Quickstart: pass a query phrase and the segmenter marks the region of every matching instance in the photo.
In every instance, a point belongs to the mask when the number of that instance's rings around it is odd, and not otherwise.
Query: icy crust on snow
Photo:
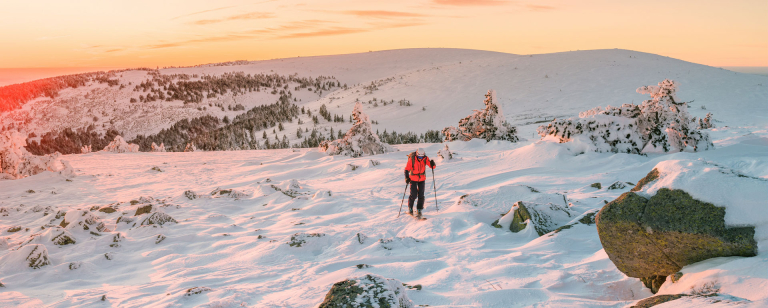
[[[24,148],[26,145],[26,137],[15,131],[5,131],[0,134],[0,180],[9,179],[18,179],[40,173],[46,171],[56,172],[70,178],[75,176],[74,170],[68,162],[60,159],[61,155],[57,152],[50,155],[39,156],[31,154]]]
[[[382,142],[372,128],[370,119],[363,111],[362,103],[358,102],[355,105],[352,115],[355,123],[349,130],[343,138],[330,141],[325,141],[320,144],[320,151],[327,153],[329,155],[342,155],[354,157],[358,157],[366,155],[374,155],[395,151],[390,145]]]
[[[676,96],[677,83],[666,79],[655,86],[644,86],[637,89],[637,93],[650,95],[652,99],[643,101],[640,105],[624,104],[620,107],[609,106],[604,109],[599,107],[580,113],[578,118],[555,119],[549,124],[540,126],[537,130],[541,137],[554,136],[562,142],[572,142],[586,151],[624,153],[655,153],[688,151],[695,152],[715,148],[708,134],[699,130],[711,127],[711,113],[697,125],[695,118],[691,118],[688,112],[687,102],[679,101]]]
[[[115,136],[114,140],[107,145],[103,150],[104,152],[121,153],[135,153],[139,152],[139,146],[135,144],[131,144],[126,142],[123,137],[119,136]]]

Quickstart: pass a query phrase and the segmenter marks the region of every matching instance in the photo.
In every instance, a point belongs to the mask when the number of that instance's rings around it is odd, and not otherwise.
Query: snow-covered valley
[[[396,152],[363,157],[329,156],[315,149],[299,149],[166,153],[93,153],[62,156],[75,170],[75,178],[47,172],[16,180],[0,180],[0,306],[101,307],[317,307],[336,282],[372,274],[402,282],[406,296],[418,307],[627,307],[654,295],[639,279],[624,275],[605,252],[593,220],[596,212],[631,189],[656,167],[660,179],[639,190],[639,194],[652,195],[661,188],[681,188],[697,199],[725,208],[725,222],[730,226],[755,226],[757,257],[717,257],[683,267],[677,280],[664,283],[657,294],[690,294],[656,307],[763,307],[768,305],[768,203],[768,77],[742,74],[649,54],[618,49],[524,56],[467,50],[417,49],[336,56],[260,61],[241,66],[216,66],[160,70],[164,74],[219,74],[236,71],[306,76],[332,76],[351,87],[317,95],[304,90],[296,104],[314,111],[325,103],[332,112],[348,115],[356,101],[409,99],[414,106],[364,106],[367,114],[379,123],[373,129],[422,132],[442,129],[482,106],[483,93],[495,88],[507,121],[517,126],[521,142],[472,140],[446,143],[456,157],[436,160],[434,193],[428,175],[424,222],[398,213],[404,192],[403,171],[407,154],[422,146],[432,159],[446,144],[395,144]],[[714,144],[713,150],[645,155],[585,152],[581,146],[535,135],[536,129],[554,118],[571,117],[595,107],[636,103],[648,98],[633,91],[640,86],[655,84],[667,78],[680,82],[678,97],[691,103],[690,114],[700,118],[711,111],[717,127],[706,130]],[[140,118],[145,122],[131,134],[154,133],[183,116],[199,116],[205,112],[174,101],[139,116],[109,109],[96,98],[92,106],[123,127]],[[25,133],[60,128],[71,113],[65,107],[41,121],[53,100],[38,99],[18,110],[2,113],[2,124],[27,122]],[[510,232],[507,213],[519,202],[558,208],[563,214],[544,233],[529,224],[520,232]],[[102,84],[66,90],[61,95],[76,102]],[[248,107],[274,103],[275,97],[260,91],[263,100],[237,98]],[[45,249],[48,264],[36,267],[28,257]],[[317,127],[347,130],[351,124],[322,121]],[[127,91],[112,102],[129,106],[130,89],[110,91]],[[383,81],[374,93],[366,93],[363,87],[375,81]],[[219,118],[234,112],[211,108]],[[285,130],[293,133],[301,124],[289,123]]]

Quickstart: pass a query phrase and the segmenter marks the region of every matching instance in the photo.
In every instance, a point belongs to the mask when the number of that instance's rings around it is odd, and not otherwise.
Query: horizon
[[[453,48],[483,50],[515,54],[542,54],[573,50],[624,49],[661,55],[711,66],[768,66],[768,31],[764,19],[768,4],[764,1],[746,0],[724,3],[702,3],[689,0],[676,2],[648,1],[641,3],[601,3],[589,1],[576,4],[565,1],[517,2],[502,0],[425,0],[414,2],[397,1],[389,4],[351,2],[342,0],[305,3],[297,0],[249,2],[230,0],[213,5],[204,1],[165,2],[160,6],[147,1],[105,3],[82,0],[63,3],[52,1],[3,3],[0,12],[0,24],[14,30],[0,33],[0,41],[7,42],[0,64],[3,68],[151,67],[187,66],[243,59],[254,61],[283,58],[359,53],[368,51],[414,48]],[[667,14],[675,18],[664,18],[662,22],[639,22],[648,19],[650,11],[660,18]]]
[[[65,75],[102,71],[141,68],[139,67],[17,67],[15,68],[0,68],[0,87],[28,82],[53,77]],[[740,73],[764,76],[768,76],[768,66],[711,66]],[[242,60],[254,62],[284,59],[289,58],[275,58],[273,59],[254,60],[242,59],[234,59],[218,62],[201,63],[190,65],[185,67],[218,63]],[[346,54],[335,54],[310,56],[306,57],[340,56],[358,53],[350,53]],[[418,48],[404,48],[402,49],[378,50],[367,52],[377,52],[394,50],[413,49]],[[176,67],[183,67],[181,66],[155,66],[160,69]],[[561,51],[552,53],[571,52],[569,51]],[[577,50],[580,51],[592,51],[590,50]],[[462,49],[460,48],[450,48],[453,49]],[[661,57],[666,55],[657,55]],[[433,48],[436,49],[444,49],[442,48]],[[681,59],[676,60],[686,61]]]

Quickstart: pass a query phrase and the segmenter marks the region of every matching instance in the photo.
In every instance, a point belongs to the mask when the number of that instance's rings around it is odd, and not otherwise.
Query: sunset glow
[[[1,44],[0,68],[60,67],[129,67],[182,66],[243,59],[250,60],[351,53],[390,49],[426,47],[443,47],[487,50],[518,54],[536,54],[576,50],[618,48],[652,53],[713,66],[768,66],[768,28],[764,22],[768,12],[768,2],[759,0],[719,1],[644,1],[640,2],[596,1],[572,1],[438,0],[367,2],[343,0],[325,1],[196,1],[78,1],[4,1],[0,6]]]

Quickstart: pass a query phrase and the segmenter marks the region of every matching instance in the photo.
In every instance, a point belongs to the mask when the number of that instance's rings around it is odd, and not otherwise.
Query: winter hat
[[[416,154],[417,152],[417,156],[425,156],[425,152],[423,148],[418,148]]]

